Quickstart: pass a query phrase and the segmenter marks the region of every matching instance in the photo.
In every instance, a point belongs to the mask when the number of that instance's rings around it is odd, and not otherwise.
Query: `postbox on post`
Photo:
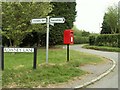
[[[65,30],[64,33],[64,44],[73,44],[74,43],[73,38],[74,38],[73,34],[73,30],[67,29],[69,30]]]
[[[73,30],[69,29],[67,30],[65,30],[64,33],[64,44],[68,45],[67,46],[67,63],[69,60],[69,44],[73,44],[74,43],[74,39]]]

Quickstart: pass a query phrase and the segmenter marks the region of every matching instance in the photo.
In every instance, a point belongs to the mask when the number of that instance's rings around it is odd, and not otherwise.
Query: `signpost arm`
[[[50,18],[48,15],[47,17],[47,21],[46,18],[37,19],[33,19],[31,20],[31,24],[45,23],[47,23],[47,27],[46,40],[46,65],[48,62],[48,55],[49,41],[49,24],[53,25],[54,27],[54,23],[64,23],[65,22],[65,18],[64,17],[60,18]]]
[[[46,40],[46,65],[48,62],[48,54],[49,42],[49,16],[47,16],[47,31],[46,35],[47,33],[46,37],[47,35]]]

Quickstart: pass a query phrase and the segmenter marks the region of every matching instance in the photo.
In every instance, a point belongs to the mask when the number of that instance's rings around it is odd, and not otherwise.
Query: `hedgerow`
[[[120,35],[118,34],[102,34],[95,37],[96,36],[90,36],[89,39],[89,43],[90,45],[103,46],[117,47],[120,47]]]

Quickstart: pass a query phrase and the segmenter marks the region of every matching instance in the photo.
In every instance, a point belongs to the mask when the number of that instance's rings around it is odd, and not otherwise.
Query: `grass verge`
[[[41,87],[45,87],[50,84],[54,84],[66,82],[71,79],[75,77],[80,76],[86,74],[86,72],[81,70],[80,67],[82,65],[86,64],[90,64],[99,63],[103,61],[102,58],[95,56],[96,55],[87,54],[76,51],[71,50],[70,53],[70,61],[68,62],[66,62],[66,50],[62,49],[50,49],[49,52],[49,63],[47,64],[45,64],[45,49],[40,49],[38,50],[37,63],[37,68],[36,70],[32,70],[33,55],[30,53],[18,53],[14,54],[10,53],[5,53],[5,69],[2,73],[2,84],[3,88],[26,88]]]
[[[96,46],[84,45],[83,48],[92,49],[96,50],[107,51],[116,52],[120,52],[120,48],[114,47],[102,46]]]

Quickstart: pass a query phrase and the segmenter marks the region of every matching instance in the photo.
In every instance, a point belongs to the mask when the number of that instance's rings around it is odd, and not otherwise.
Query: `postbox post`
[[[69,44],[67,44],[67,62],[69,62]]]
[[[67,46],[67,62],[69,62],[69,45],[74,43],[73,36],[74,38],[73,34],[73,30],[69,29],[67,30],[65,30],[64,33],[64,44],[68,45]]]
[[[4,47],[2,45],[1,50],[1,69],[4,70]]]

